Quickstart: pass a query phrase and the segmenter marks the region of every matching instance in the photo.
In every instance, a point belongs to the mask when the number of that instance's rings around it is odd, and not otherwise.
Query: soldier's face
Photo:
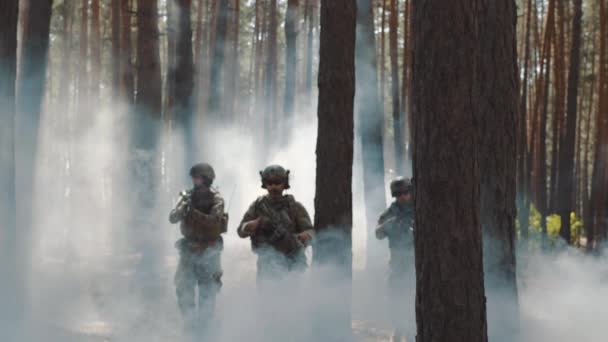
[[[285,185],[282,180],[274,179],[270,179],[266,181],[265,180],[265,185],[268,192],[271,196],[281,196],[285,188]]]
[[[199,176],[196,176],[192,177],[192,182],[194,187],[201,187],[205,185],[204,178]]]
[[[399,193],[396,198],[397,202],[401,204],[406,204],[411,202],[411,197],[412,199],[411,193],[407,192],[409,193]]]

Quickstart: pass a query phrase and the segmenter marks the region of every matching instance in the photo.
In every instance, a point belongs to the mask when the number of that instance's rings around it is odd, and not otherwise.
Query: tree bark
[[[384,119],[378,91],[377,59],[375,37],[373,4],[371,0],[358,0],[356,47],[356,84],[357,132],[361,145],[364,194],[367,234],[366,265],[370,269],[373,263],[380,263],[379,250],[381,246],[375,236],[375,227],[377,218],[386,206],[384,172],[383,132]]]
[[[175,103],[174,112],[176,125],[184,133],[184,145],[186,149],[185,164],[191,164],[195,161],[197,144],[194,138],[196,130],[194,110],[195,104],[194,98],[195,70],[193,56],[191,16],[191,0],[178,0],[176,3],[177,35],[177,39],[175,59]]]
[[[310,104],[312,97],[312,76],[313,54],[313,41],[314,35],[315,19],[314,2],[315,0],[306,0],[308,8],[308,29],[307,36],[306,59],[305,82],[305,92],[304,96],[306,102],[304,103]]]
[[[520,226],[521,237],[527,240],[529,233],[528,223],[529,219],[529,214],[528,177],[527,171],[530,167],[526,163],[528,131],[527,127],[528,107],[528,87],[530,55],[530,40],[532,11],[532,0],[527,0],[526,13],[526,20],[524,46],[523,78],[521,82],[521,86],[522,90],[519,103],[518,128],[518,132],[517,147],[518,151],[517,170],[517,207],[518,219]]]
[[[516,207],[515,202],[517,153],[516,149],[518,98],[517,79],[518,75],[516,43],[516,5],[514,0],[482,0],[481,4],[479,28],[481,57],[478,74],[481,94],[478,130],[480,134],[480,156],[479,163],[481,179],[481,223],[484,239],[484,260],[485,280],[490,293],[488,306],[496,308],[489,313],[497,313],[490,322],[501,322],[490,329],[490,340],[495,341],[519,341],[519,312],[516,275],[515,240],[515,225]]]
[[[215,33],[212,50],[210,76],[210,82],[208,104],[208,117],[210,125],[222,123],[223,112],[221,113],[222,104],[221,89],[223,89],[221,85],[221,80],[224,63],[224,59],[226,47],[226,37],[228,21],[228,2],[231,0],[219,0],[217,16],[215,23]]]
[[[285,19],[286,56],[285,65],[285,86],[284,105],[283,109],[284,115],[284,130],[282,134],[283,142],[287,141],[294,123],[295,92],[296,84],[297,62],[297,46],[298,24],[298,20],[299,0],[288,0],[287,9]]]
[[[599,0],[600,31],[599,64],[598,105],[595,126],[595,138],[594,161],[592,174],[591,195],[591,213],[593,229],[591,244],[592,249],[605,240],[607,235],[606,228],[608,193],[604,190],[608,188],[608,160],[608,7],[604,0]]]
[[[120,68],[120,57],[121,49],[120,45],[121,37],[121,9],[120,0],[111,0],[111,24],[112,60],[112,65],[111,69],[112,75],[112,93],[114,98],[118,98],[120,95],[121,73]]]
[[[91,108],[97,108],[97,105],[100,99],[100,85],[101,81],[100,77],[101,73],[101,42],[100,19],[100,0],[92,0],[91,4],[91,75],[90,84]]]
[[[0,330],[7,340],[17,340],[17,325],[23,318],[23,298],[20,291],[24,286],[23,275],[20,270],[18,257],[20,253],[18,249],[17,208],[15,182],[16,175],[15,171],[15,130],[16,108],[17,42],[18,0],[2,0],[0,4],[0,161],[0,217],[2,217],[2,227],[0,231],[0,270],[3,279],[0,286],[0,307],[12,309],[10,310],[0,310]]]
[[[564,144],[560,149],[560,154],[559,187],[560,201],[559,210],[561,221],[560,235],[568,244],[572,244],[571,237],[571,230],[570,213],[575,210],[574,203],[574,196],[576,189],[573,172],[574,168],[575,140],[577,117],[578,91],[579,80],[580,58],[582,11],[582,0],[574,0],[574,14],[572,32],[572,42],[570,54],[570,67],[568,81],[566,129]]]
[[[390,10],[389,27],[391,78],[392,107],[393,127],[393,140],[395,157],[395,170],[398,175],[403,175],[405,170],[405,123],[403,119],[403,114],[400,109],[400,104],[398,52],[398,9],[397,0],[390,0]]]
[[[88,55],[88,50],[89,46],[88,35],[89,30],[88,19],[89,15],[88,14],[89,0],[81,0],[81,6],[79,36],[79,52],[80,56],[78,61],[79,67],[78,79],[77,84],[78,94],[76,110],[76,120],[77,122],[76,127],[80,127],[81,123],[85,122],[84,117],[90,107],[87,104],[90,86],[89,74],[87,64],[89,60]]]
[[[278,27],[277,0],[270,0],[268,11],[268,47],[266,59],[264,94],[265,105],[264,118],[264,149],[268,151],[271,147],[272,141],[272,131],[273,133],[276,119],[276,101],[277,87],[276,83],[277,63],[277,33]]]
[[[355,89],[355,39],[357,6],[355,0],[322,0],[321,7],[320,61],[318,83],[319,90],[318,111],[318,131],[316,152],[317,158],[314,226],[317,233],[317,241],[314,247],[313,261],[318,267],[330,265],[337,267],[330,280],[341,284],[340,298],[341,306],[331,305],[324,311],[333,316],[337,328],[323,333],[331,335],[319,340],[348,340],[351,330],[350,310],[351,306],[352,248],[352,179],[354,127],[353,112]]]
[[[479,54],[478,11],[481,1],[462,1],[418,0],[413,5],[413,41],[412,94],[414,122],[414,157],[415,217],[416,227],[415,242],[417,291],[416,295],[417,341],[488,342],[487,331],[480,217],[480,181],[477,120],[479,107],[479,94],[478,74]],[[443,94],[438,100],[437,94]]]
[[[132,20],[131,16],[132,6],[132,0],[121,0],[121,22],[120,65],[121,87],[121,95],[128,105],[133,105],[135,100],[134,85],[134,76],[132,60],[132,31],[131,24]]]

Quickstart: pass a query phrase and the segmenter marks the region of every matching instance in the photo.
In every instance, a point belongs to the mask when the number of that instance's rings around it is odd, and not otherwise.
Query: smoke
[[[316,341],[349,340],[339,328],[341,311],[350,306],[354,339],[358,341],[387,341],[396,322],[414,327],[414,290],[405,290],[404,307],[395,314],[395,299],[390,296],[387,285],[388,245],[383,240],[381,260],[365,270],[366,236],[360,151],[355,157],[354,171],[353,279],[331,277],[340,271],[330,268],[310,268],[302,274],[289,275],[262,289],[256,285],[256,256],[250,249],[249,241],[237,237],[236,228],[248,206],[265,191],[261,189],[258,171],[267,164],[278,163],[291,170],[291,193],[314,215],[315,154],[316,128],[314,106],[298,113],[292,139],[273,150],[266,163],[261,157],[259,135],[249,127],[234,126],[204,129],[213,145],[190,164],[205,160],[213,165],[217,174],[215,185],[224,198],[230,218],[222,259],[224,274],[214,319],[209,330],[194,337],[185,331],[177,307],[173,278],[177,264],[177,250],[172,246],[180,236],[178,226],[169,224],[167,217],[181,189],[190,187],[187,175],[183,132],[165,130],[160,138],[159,167],[162,172],[153,189],[142,189],[127,176],[132,160],[141,160],[143,165],[155,160],[154,156],[128,153],[130,122],[124,106],[114,103],[90,111],[87,125],[67,132],[63,128],[67,123],[57,119],[64,108],[49,107],[42,116],[39,152],[36,165],[34,225],[27,251],[31,256],[31,265],[20,264],[29,275],[23,288],[28,294],[28,317],[18,341],[177,341],[195,338],[212,341]],[[520,250],[518,257],[519,300],[523,341],[600,341],[608,332],[602,321],[608,315],[608,268],[605,255],[595,258],[570,250],[554,253]],[[490,334],[506,323],[492,318],[500,317],[501,303],[516,300],[509,296],[488,298],[495,303],[488,314]],[[149,191],[156,199],[153,207],[143,209],[133,201],[133,192]],[[2,317],[10,316],[11,307],[1,307]],[[501,295],[496,289],[487,288],[488,296]],[[345,301],[345,294],[352,293],[352,304]],[[415,283],[413,271],[406,282]],[[153,262],[146,262],[146,256],[152,256]],[[310,264],[311,248],[306,252]],[[144,171],[134,176],[147,177]]]

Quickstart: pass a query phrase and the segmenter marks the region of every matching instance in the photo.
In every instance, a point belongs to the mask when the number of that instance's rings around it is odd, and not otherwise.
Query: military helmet
[[[214,179],[215,179],[215,173],[213,168],[210,164],[204,163],[200,163],[195,165],[190,169],[190,176],[193,177],[200,177],[204,178],[207,182],[207,186],[212,184]]]
[[[279,165],[269,165],[263,170],[259,172],[261,177],[262,184],[262,188],[266,188],[266,180],[273,178],[277,178],[283,180],[285,186],[284,189],[290,189],[289,180],[289,175],[290,171],[286,169]]]
[[[412,192],[413,188],[413,185],[411,179],[402,177],[398,177],[391,181],[390,185],[391,195],[395,198],[397,193],[407,193]]]

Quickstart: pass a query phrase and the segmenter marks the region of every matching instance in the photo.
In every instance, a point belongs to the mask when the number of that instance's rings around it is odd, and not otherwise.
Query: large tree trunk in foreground
[[[480,218],[479,167],[478,134],[476,125],[479,103],[477,72],[479,57],[478,11],[481,1],[463,1],[420,0],[413,3],[413,42],[412,93],[414,121],[414,162],[415,200],[416,290],[417,342],[449,341],[454,342],[488,342],[487,331]],[[438,100],[437,94],[443,94]]]
[[[485,277],[487,288],[493,293],[489,297],[489,315],[496,313],[496,317],[490,321],[499,323],[489,329],[491,341],[519,341],[519,312],[517,292],[515,248],[515,225],[516,207],[515,203],[517,154],[516,147],[518,100],[517,77],[516,28],[516,5],[514,0],[481,0],[482,6],[480,10],[480,29],[481,57],[479,67],[480,101],[479,123],[480,145],[481,207],[481,224],[483,228]]]
[[[323,266],[336,267],[330,276],[328,288],[341,288],[338,294],[340,305],[330,305],[324,312],[336,325],[336,329],[323,332],[329,335],[324,340],[347,340],[351,329],[350,305],[351,297],[352,257],[352,179],[354,127],[353,109],[355,90],[355,61],[356,0],[322,0],[321,9],[320,63],[318,81],[319,91],[318,114],[317,159],[314,226],[317,232],[317,241],[314,247],[314,261],[317,267],[322,270]]]

